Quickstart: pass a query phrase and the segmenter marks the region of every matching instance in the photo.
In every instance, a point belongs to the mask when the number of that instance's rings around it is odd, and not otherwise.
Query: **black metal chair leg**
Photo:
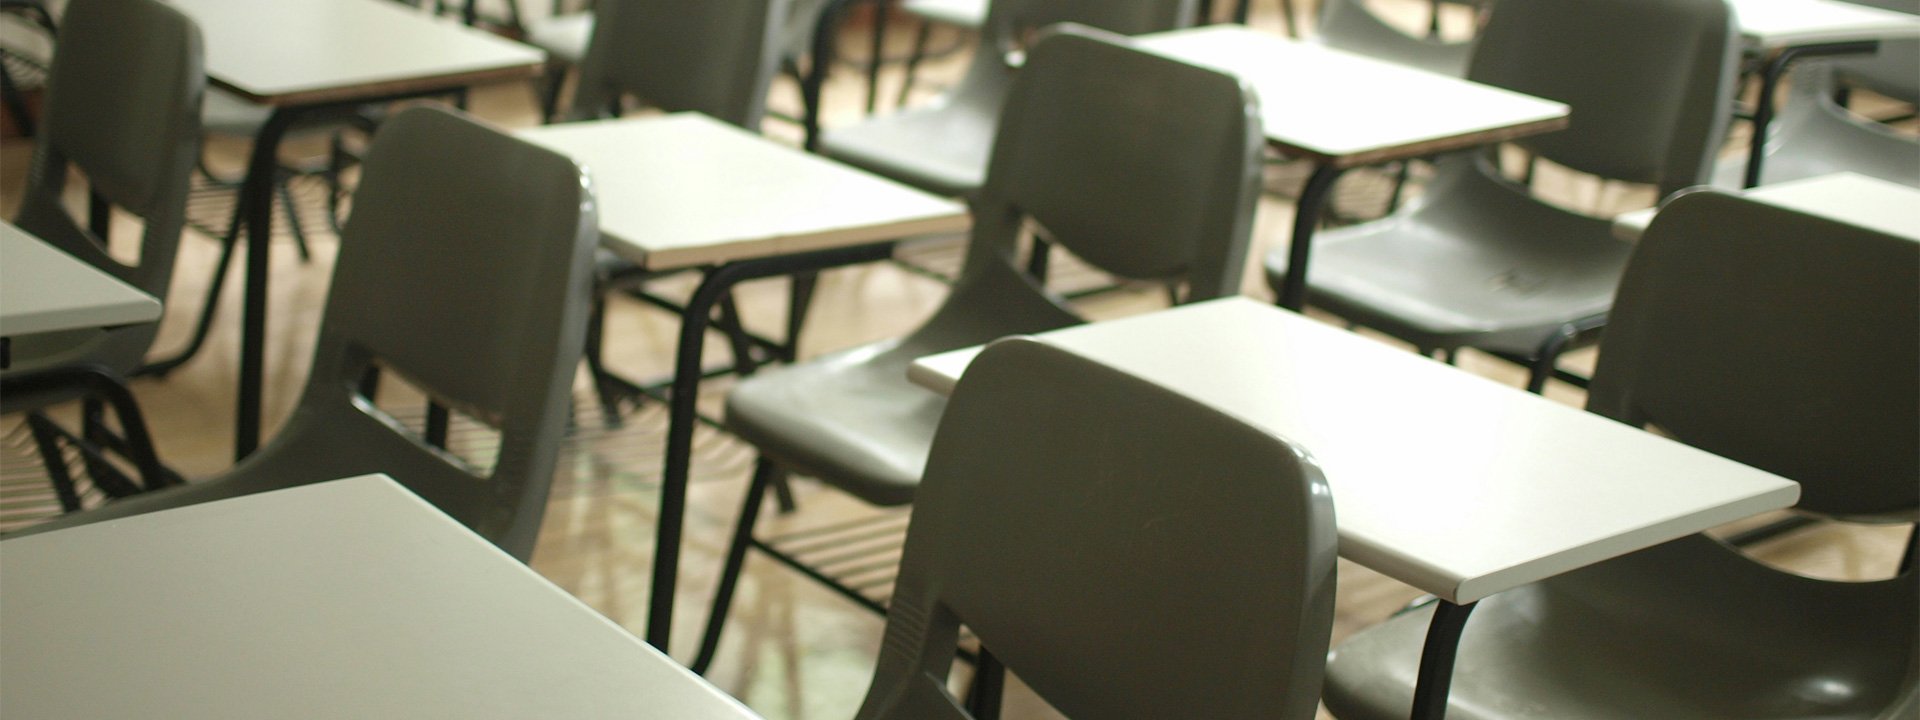
[[[236,234],[238,227],[237,221],[227,237],[222,239],[224,246],[212,276],[205,302],[187,346],[174,356],[150,362],[135,371],[136,376],[149,375],[161,377],[190,360],[203,346],[210,333],[210,329],[218,310],[219,298],[223,290],[227,275],[239,243]],[[236,219],[242,211],[236,206]]]
[[[1005,667],[982,645],[975,666],[975,672],[970,684],[965,704],[968,711],[975,720],[996,720],[1000,715],[1004,687]]]
[[[757,459],[750,485],[747,489],[715,594],[707,625],[695,661],[689,666],[695,673],[704,674],[711,664],[730,609],[733,596],[758,517],[761,503],[774,476],[781,473],[772,461],[763,456]]]
[[[1033,242],[1028,261],[1027,273],[1040,285],[1045,286],[1050,269],[1050,258],[1052,243],[1036,235],[1033,238]]]
[[[0,63],[0,102],[4,102],[4,106],[7,112],[14,120],[14,125],[22,137],[35,137],[37,130],[35,120],[30,114],[24,97],[10,74],[5,68],[4,63]]]
[[[569,69],[568,64],[550,61],[543,76],[540,92],[541,122],[545,124],[554,122],[557,118],[559,101]]]
[[[790,515],[797,511],[797,503],[792,490],[790,474],[783,471],[777,473],[771,482],[771,486],[775,495],[777,510],[782,515]]]
[[[907,106],[916,79],[919,66],[923,59],[930,39],[932,22],[922,19],[916,32],[912,48],[904,66],[904,76],[897,98],[896,107],[903,108]]]
[[[606,301],[606,292],[597,288],[590,310],[583,358],[587,365],[601,409],[603,422],[608,428],[619,428],[622,424],[619,407],[621,396],[604,365],[603,352],[603,343]]]
[[[819,272],[803,272],[790,276],[790,286],[786,341],[782,359],[787,362],[795,362],[798,358],[798,344],[818,281]]]
[[[287,218],[287,224],[302,263],[310,262],[311,255],[303,223],[292,195],[290,186],[291,176],[282,175],[275,180],[275,192],[279,197]]]

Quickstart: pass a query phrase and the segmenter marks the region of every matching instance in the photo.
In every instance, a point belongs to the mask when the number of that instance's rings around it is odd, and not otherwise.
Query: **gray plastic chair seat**
[[[1541,203],[1505,187],[1475,158],[1461,156],[1443,160],[1441,178],[1418,206],[1379,221],[1319,233],[1314,242],[1309,302],[1350,320],[1406,340],[1424,349],[1451,349],[1465,345],[1524,354],[1533,354],[1543,338],[1568,320],[1605,315],[1632,247],[1608,234],[1609,221],[1576,214]],[[1265,269],[1276,288],[1286,275],[1286,253],[1274,252]]]
[[[787,468],[820,478],[871,504],[888,507],[910,503],[922,476],[929,448],[947,399],[911,384],[906,368],[918,357],[985,343],[1009,335],[1035,333],[1077,324],[1082,320],[1042,297],[1028,279],[1003,266],[986,266],[954,289],[944,310],[919,331],[905,338],[867,345],[744,379],[727,398],[727,425],[732,432]]]
[[[1886,718],[1909,668],[1892,659],[1911,655],[1920,608],[1911,576],[1867,583],[1835,583],[1783,573],[1737,556],[1738,551],[1698,534],[1483,600],[1472,613],[1460,641],[1448,720],[1488,720],[1522,718],[1684,720],[1707,718],[1816,718],[1842,720]],[[1327,707],[1342,720],[1400,720],[1407,716],[1431,607],[1400,615],[1353,637],[1330,654],[1325,696]]]
[[[552,58],[576,65],[585,57],[593,32],[595,13],[583,12],[541,18],[526,25],[524,42],[547,51]]]
[[[1769,184],[1847,171],[1920,188],[1920,138],[1854,115],[1835,101],[1837,62],[1808,60],[1794,66],[1793,83],[1780,116],[1770,127],[1770,136],[1765,149],[1760,184]],[[1743,187],[1747,157],[1743,154],[1717,164],[1713,180],[1715,186],[1730,188]],[[1920,76],[1920,65],[1908,70]]]
[[[956,197],[975,196],[984,181],[998,119],[1018,66],[1008,57],[1034,29],[1061,22],[1078,23],[1121,34],[1137,34],[1172,29],[1191,23],[1194,5],[1186,0],[993,0],[985,4],[986,17],[977,24],[981,29],[967,71],[957,87],[937,104],[822,132],[817,149],[824,155],[931,192]]]
[[[909,110],[855,125],[823,131],[819,145],[821,153],[837,160],[942,195],[960,197],[974,194],[984,181],[1000,107],[999,103],[955,103]]]

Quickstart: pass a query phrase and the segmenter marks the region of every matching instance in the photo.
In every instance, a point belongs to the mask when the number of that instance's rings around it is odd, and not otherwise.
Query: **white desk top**
[[[1316,458],[1332,489],[1342,555],[1456,604],[1476,601],[1495,593],[1798,501],[1798,484],[1586,412],[1565,406],[1246,298],[1231,298],[1042,334],[1041,338],[1196,398],[1297,442]],[[978,348],[923,358],[909,370],[915,382],[946,393]]]
[[[779,144],[700,114],[685,114],[552,125],[519,131],[519,137],[568,155],[588,169],[598,199],[603,243],[631,260],[659,270],[865,244],[921,234],[964,230],[971,220],[964,205]]]
[[[450,18],[436,18],[385,0],[168,0],[196,20],[205,38],[207,74],[214,82],[254,102],[275,105],[293,105],[409,91],[457,87],[480,82],[536,75],[545,59],[542,51],[464,26]]]
[[[1840,0],[1731,0],[1742,35],[1750,47],[1769,49],[1823,43],[1920,37],[1920,16],[1865,6]]]
[[[1237,25],[1216,25],[1135,37],[1139,46],[1184,61],[1235,73],[1256,89],[1261,102],[1266,137],[1283,150],[1340,166],[1355,166],[1487,144],[1566,127],[1569,108],[1564,104],[1310,43],[1301,42]]]
[[[162,305],[157,299],[45,243],[9,223],[0,220],[0,337],[93,327],[107,327],[153,321],[161,317]]]
[[[1754,200],[1812,215],[1822,216],[1879,231],[1920,241],[1920,189],[1848,172],[1831,174],[1760,186],[1740,193]],[[1620,214],[1613,223],[1613,234],[1622,240],[1635,241],[1644,233],[1657,211],[1655,207]]]
[[[28,718],[629,718],[747,720],[754,714],[383,476],[365,476],[1,541],[0,684],[8,717]]]

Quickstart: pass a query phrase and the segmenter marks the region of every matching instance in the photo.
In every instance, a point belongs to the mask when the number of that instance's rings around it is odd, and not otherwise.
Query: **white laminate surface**
[[[521,67],[530,77],[545,60],[542,51],[461,25],[452,18],[433,17],[386,0],[167,0],[193,18],[204,34],[206,72],[214,81],[238,93],[269,104],[304,101],[300,96],[361,88],[379,91],[382,86]]]
[[[1823,43],[1920,37],[1920,16],[1876,8],[1839,0],[1730,0],[1743,36],[1750,47],[1768,49]]]
[[[501,718],[623,718],[673,720],[748,720],[751,712],[382,475],[365,476],[0,541],[0,679],[8,718]]]
[[[162,305],[157,299],[7,223],[0,220],[0,336],[10,337],[35,333],[151,322],[161,317]]]
[[[1042,334],[1040,338],[1189,395],[1298,443],[1315,457],[1332,488],[1341,555],[1454,603],[1462,603],[1745,517],[1795,504],[1798,484],[1610,420],[1553,402],[1249,299],[1231,298]],[[978,348],[923,358],[909,372],[916,383],[947,393]]]
[[[1740,193],[1754,200],[1812,215],[1826,217],[1875,230],[1920,241],[1920,189],[1848,172],[1844,172],[1760,186]],[[1617,215],[1613,225],[1614,235],[1622,240],[1635,241],[1644,233],[1658,211],[1655,207]]]
[[[921,234],[965,230],[970,220],[964,205],[779,144],[705,116],[683,113],[664,116],[558,124],[523,130],[518,136],[568,155],[587,169],[597,195],[603,243],[631,260],[660,270],[879,242]]]
[[[1565,104],[1443,75],[1235,25],[1218,25],[1140,36],[1134,40],[1144,48],[1185,61],[1234,73],[1255,89],[1262,105],[1265,136],[1282,147],[1325,159],[1339,159],[1341,165],[1361,164],[1488,143],[1550,129],[1564,122],[1570,111]]]

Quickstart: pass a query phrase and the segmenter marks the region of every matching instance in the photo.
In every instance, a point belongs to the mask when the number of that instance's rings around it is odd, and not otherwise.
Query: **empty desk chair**
[[[66,9],[60,41],[50,69],[45,116],[15,224],[52,245],[157,298],[167,297],[184,220],[190,176],[199,147],[199,110],[205,84],[200,31],[183,13],[153,0],[75,0]],[[148,488],[178,482],[155,458],[133,398],[120,382],[141,364],[158,331],[158,322],[110,329],[89,329],[12,338],[8,379],[34,374],[42,380],[32,389],[11,386],[2,406],[7,413],[34,412],[58,403],[85,397],[82,435],[94,445],[114,445],[102,420],[105,402],[114,405],[130,447],[126,449]],[[107,251],[108,207],[118,207],[144,222],[133,264],[122,263]],[[63,197],[71,171],[86,177],[95,215],[85,227],[66,210]],[[91,458],[95,482],[111,495],[128,494],[136,488],[118,482],[110,465]],[[78,510],[78,500],[63,486],[64,460],[56,452],[45,458],[66,510]],[[52,425],[37,415],[43,438]],[[55,449],[43,440],[42,452]]]
[[[727,400],[728,429],[761,451],[696,667],[703,669],[713,656],[745,550],[751,546],[798,564],[752,536],[763,492],[787,470],[804,473],[877,506],[899,506],[912,503],[945,399],[908,382],[905,369],[918,357],[1020,334],[1079,324],[1083,320],[1015,267],[1016,246],[1024,223],[1032,222],[1100,269],[1125,277],[1186,281],[1192,301],[1230,295],[1239,289],[1257,194],[1262,143],[1257,103],[1235,77],[1127,48],[1117,36],[1068,26],[1049,33],[1032,49],[1026,68],[1012,86],[985,187],[979,193],[966,265],[947,299],[928,322],[910,335],[762,373],[742,381]]]
[[[570,387],[584,338],[598,221],[583,173],[570,160],[439,108],[418,107],[389,118],[368,154],[354,213],[346,224],[307,384],[293,415],[267,445],[221,477],[134,497],[28,529],[33,532],[363,474],[383,472],[523,561],[533,550],[567,414]],[[490,469],[478,468],[410,433],[358,392],[359,381],[375,367],[412,382],[434,401],[496,428],[500,441]]]
[[[973,196],[985,179],[989,155],[994,149],[994,130],[1017,67],[1008,59],[1032,30],[1058,22],[1075,22],[1127,35],[1172,29],[1190,24],[1193,16],[1193,0],[992,0],[965,76],[951,93],[932,106],[907,110],[849,126],[828,129],[819,137],[818,148],[825,155],[916,187],[946,196]]]
[[[1913,519],[1920,506],[1920,411],[1912,400],[1919,395],[1920,243],[1711,191],[1672,199],[1644,235],[1622,282],[1587,409],[1635,426],[1657,427],[1676,439],[1800,482],[1802,511],[1835,516]],[[1894,578],[1847,583],[1816,579],[1762,565],[1710,536],[1693,535],[1483,600],[1464,626],[1447,717],[1463,720],[1502,718],[1913,718],[1920,586],[1910,566]],[[1406,718],[1429,612],[1406,613],[1345,641],[1331,656],[1325,702],[1343,720]]]
[[[1052,706],[1073,718],[1314,718],[1332,622],[1337,540],[1331,493],[1305,450],[1194,400],[1053,346],[1019,338],[999,341],[982,352],[959,382],[932,448],[907,539],[875,678],[857,718],[864,720],[966,719],[944,685],[962,623]]]
[[[1469,347],[1498,352],[1533,366],[1530,388],[1537,391],[1554,372],[1554,361],[1571,341],[1603,323],[1630,247],[1610,236],[1610,221],[1561,209],[1532,198],[1525,187],[1505,180],[1486,153],[1448,156],[1437,162],[1436,177],[1418,202],[1381,220],[1317,235],[1307,301],[1355,322],[1406,340],[1427,353]],[[1498,5],[1483,30],[1467,77],[1473,80],[1567,103],[1575,117],[1569,129],[1518,142],[1538,157],[1600,177],[1656,184],[1663,195],[1706,180],[1728,120],[1739,42],[1725,0],[1529,0]],[[1266,269],[1275,288],[1285,280],[1288,258],[1284,248],[1267,256]]]

